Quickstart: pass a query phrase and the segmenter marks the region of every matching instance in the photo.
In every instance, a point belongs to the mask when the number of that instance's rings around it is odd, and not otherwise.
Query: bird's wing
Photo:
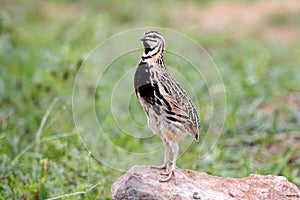
[[[160,91],[162,95],[166,101],[170,105],[165,105],[165,107],[169,109],[167,113],[173,114],[172,118],[176,119],[174,121],[182,122],[186,126],[188,126],[191,134],[194,135],[195,138],[198,142],[199,132],[199,128],[200,120],[195,108],[191,100],[187,94],[182,88],[178,82],[167,72],[168,74],[164,76],[168,78],[167,82],[171,82],[167,85],[174,87],[173,88],[169,88],[165,85],[160,86]],[[162,84],[167,81],[160,81],[161,85]]]

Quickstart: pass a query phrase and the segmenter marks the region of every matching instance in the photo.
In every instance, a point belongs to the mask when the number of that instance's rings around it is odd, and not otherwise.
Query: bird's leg
[[[177,184],[177,181],[175,175],[176,166],[176,162],[178,154],[178,152],[179,148],[177,143],[176,142],[172,142],[174,143],[171,143],[171,146],[173,154],[173,160],[172,165],[170,170],[165,173],[162,173],[162,175],[167,175],[167,177],[163,179],[160,179],[160,182],[165,182],[170,180],[172,176],[173,175],[175,179],[175,184]]]
[[[170,146],[166,141],[162,140],[165,147],[164,159],[164,163],[162,165],[158,166],[152,166],[152,168],[157,169],[165,169],[167,172],[169,169],[168,170],[169,166],[169,152]]]

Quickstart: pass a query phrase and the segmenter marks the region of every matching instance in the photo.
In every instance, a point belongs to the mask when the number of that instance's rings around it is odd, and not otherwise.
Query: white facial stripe
[[[156,46],[152,51],[148,52],[148,54],[145,54],[145,52],[143,53],[143,57],[151,57],[157,53],[160,49],[161,44],[160,46],[159,44],[157,45]]]
[[[164,42],[165,42],[161,35],[154,33],[144,34],[145,41],[143,42],[147,43],[146,48],[143,54],[143,57],[146,58],[150,58],[157,54],[157,53],[165,51],[164,50]],[[148,47],[150,48],[147,48]]]

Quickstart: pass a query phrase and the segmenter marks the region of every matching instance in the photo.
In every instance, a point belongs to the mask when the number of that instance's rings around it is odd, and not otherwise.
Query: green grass
[[[112,184],[123,172],[113,169],[95,158],[109,155],[112,163],[120,162],[127,166],[150,163],[149,159],[132,160],[124,156],[114,161],[115,153],[105,148],[106,142],[96,140],[100,155],[90,154],[81,142],[76,129],[72,109],[72,94],[75,78],[88,54],[96,45],[112,35],[135,27],[158,26],[180,30],[198,41],[209,53],[221,72],[226,89],[227,100],[225,125],[217,144],[206,157],[199,159],[201,143],[193,143],[178,161],[178,166],[225,177],[244,177],[253,173],[283,175],[300,188],[300,137],[300,104],[299,41],[289,42],[276,41],[254,35],[237,36],[224,32],[209,33],[184,29],[175,23],[172,12],[182,5],[173,1],[162,5],[158,2],[140,7],[146,2],[121,4],[109,1],[92,1],[87,4],[82,1],[55,1],[43,2],[27,0],[19,2],[2,2],[0,13],[0,175],[0,199],[43,199],[57,197],[61,199],[110,199],[110,189]],[[141,126],[146,125],[146,118],[135,96],[128,97],[130,103],[128,109],[133,120],[125,117],[122,123],[123,130],[117,127],[110,109],[110,96],[117,77],[121,77],[129,69],[137,65],[141,52],[134,52],[115,61],[105,73],[106,79],[95,88],[87,88],[87,92],[96,92],[96,113],[101,122],[103,130],[114,144],[130,152],[146,152],[161,143],[157,137],[141,140],[137,140],[124,133],[137,134],[132,126],[132,121]],[[179,72],[178,79],[185,83],[184,76],[190,83],[184,84],[185,88],[193,87],[202,119],[202,135],[207,130],[209,122],[210,99],[206,85],[190,70],[186,70],[187,63],[167,52],[165,60]],[[270,17],[267,26],[285,24],[290,25],[295,23],[294,16],[285,16],[281,13]],[[126,91],[121,95],[133,95],[133,83],[125,86]],[[274,105],[274,109],[269,113],[264,110],[262,105],[270,106]],[[298,103],[288,106],[288,97],[293,97]],[[148,128],[143,128],[140,134],[152,135]],[[201,7],[202,3],[189,1],[189,5]],[[120,96],[115,103],[127,106]],[[143,17],[137,16],[133,13],[143,13]],[[102,55],[98,55],[100,60],[107,58]],[[162,162],[162,157],[152,162]],[[121,47],[129,45],[125,40]],[[122,117],[122,111],[115,111]],[[113,66],[123,66],[114,70]],[[167,7],[171,12],[165,13]],[[204,1],[203,6],[210,2]]]

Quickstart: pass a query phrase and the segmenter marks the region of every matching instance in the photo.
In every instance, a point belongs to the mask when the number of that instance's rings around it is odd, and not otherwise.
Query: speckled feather
[[[161,41],[155,47],[144,43],[145,51],[136,71],[134,79],[134,85],[137,96],[141,104],[147,115],[148,120],[148,124],[154,133],[158,134],[167,140],[173,141],[180,137],[190,134],[198,141],[199,139],[199,129],[200,121],[196,110],[190,98],[180,85],[171,75],[165,66],[163,54],[165,45],[163,37],[157,31],[149,31],[145,33],[145,38],[149,34],[153,39]]]

